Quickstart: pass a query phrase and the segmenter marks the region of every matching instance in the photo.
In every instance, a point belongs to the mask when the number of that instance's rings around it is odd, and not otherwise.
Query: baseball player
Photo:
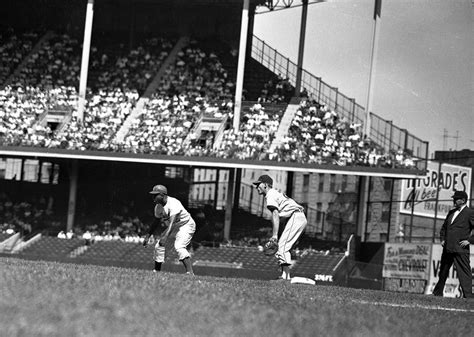
[[[154,260],[154,272],[159,272],[164,261],[165,257],[165,246],[158,244],[160,237],[167,225],[163,220],[164,214],[164,209],[162,205],[158,203],[155,204],[154,213],[155,219],[151,225],[143,243],[143,247],[147,247],[151,237],[155,239]]]
[[[183,264],[187,274],[194,275],[191,259],[187,247],[190,243],[196,228],[195,222],[179,200],[175,198],[168,196],[167,188],[162,185],[156,185],[149,193],[153,195],[153,200],[155,204],[154,214],[161,226],[165,227],[158,242],[155,245],[155,252],[154,256],[155,264],[155,271],[161,270],[161,265],[164,261],[165,256],[164,251],[164,247],[172,231],[177,230],[174,245],[176,251],[179,259]],[[150,235],[150,232],[143,244],[146,246]],[[156,223],[150,231],[157,227]]]
[[[267,175],[262,175],[254,183],[259,194],[265,196],[266,205],[272,215],[272,221],[273,227],[271,240],[278,240],[278,250],[275,255],[279,262],[282,274],[278,279],[291,280],[290,273],[291,257],[290,250],[296,242],[303,232],[307,224],[307,220],[304,213],[304,208],[286,195],[273,188],[273,179]],[[280,226],[285,226],[279,238],[278,237]]]

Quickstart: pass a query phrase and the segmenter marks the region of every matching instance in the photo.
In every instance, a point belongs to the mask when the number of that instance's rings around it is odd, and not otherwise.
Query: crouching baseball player
[[[291,280],[290,273],[291,257],[290,250],[297,241],[303,232],[307,224],[307,220],[304,213],[304,208],[286,195],[273,188],[273,179],[267,175],[262,175],[254,183],[259,194],[265,196],[266,205],[272,214],[272,236],[269,242],[278,241],[278,249],[275,255],[279,262],[282,274],[278,279]],[[285,226],[279,238],[278,237],[280,226]]]
[[[154,213],[156,219],[155,224],[151,228],[150,232],[159,227],[156,222],[160,223],[164,229],[158,241],[156,242],[154,255],[155,265],[155,271],[161,270],[161,266],[165,258],[165,246],[171,232],[176,230],[176,235],[174,245],[176,251],[179,259],[183,264],[187,274],[194,275],[190,254],[187,247],[190,243],[196,228],[195,222],[179,200],[175,198],[168,196],[167,188],[162,185],[156,185],[149,193],[153,195],[153,200],[155,204]],[[145,247],[150,236],[154,234],[149,233],[144,242]]]

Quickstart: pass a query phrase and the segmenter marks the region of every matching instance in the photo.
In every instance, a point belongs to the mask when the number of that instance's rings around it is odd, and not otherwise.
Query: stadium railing
[[[416,162],[416,167],[422,170],[426,169],[427,162],[429,154],[428,149],[428,143],[411,134],[406,130],[393,125],[392,121],[386,120],[370,111],[370,124],[369,137],[388,152],[401,149],[408,153],[413,157],[418,159]],[[356,103],[354,98],[350,98],[343,94],[335,87],[330,86],[319,77],[315,76],[304,69],[302,72],[301,88],[306,90],[310,98],[314,99],[320,103],[324,103],[331,109],[338,112],[352,123],[364,123],[365,117],[365,108]],[[252,57],[273,72],[289,79],[291,84],[295,86],[297,71],[297,65],[288,58],[279,53],[277,50],[271,47],[258,37],[253,36],[251,52]]]

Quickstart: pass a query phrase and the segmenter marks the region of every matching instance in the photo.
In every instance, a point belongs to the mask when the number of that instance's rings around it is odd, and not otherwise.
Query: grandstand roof
[[[404,169],[400,168],[394,169],[375,167],[351,166],[303,164],[289,162],[265,161],[260,160],[258,161],[205,157],[156,155],[154,154],[140,154],[111,152],[71,150],[42,148],[8,147],[0,147],[0,156],[28,158],[33,158],[37,159],[44,158],[73,159],[141,163],[146,163],[162,165],[204,167],[219,168],[236,168],[257,169],[278,170],[300,172],[339,174],[407,179],[408,178],[417,178],[427,172],[414,169]]]
[[[159,4],[168,5],[176,7],[185,7],[195,5],[207,5],[205,6],[213,5],[220,6],[237,5],[235,4],[242,5],[244,0],[170,0],[132,0],[133,3],[140,3]],[[250,5],[262,5],[267,2],[264,0],[249,0]],[[104,2],[111,2],[115,3],[120,2],[124,0],[107,0]],[[128,3],[129,0],[124,1]]]

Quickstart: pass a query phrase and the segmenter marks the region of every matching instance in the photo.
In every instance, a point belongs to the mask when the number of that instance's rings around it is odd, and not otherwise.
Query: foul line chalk
[[[366,304],[384,306],[392,307],[411,308],[418,309],[435,310],[448,311],[459,312],[474,313],[474,310],[467,309],[451,308],[436,306],[417,305],[417,304],[413,305],[403,304],[390,303],[380,302],[373,302],[361,300],[353,300],[351,301],[355,303]]]

